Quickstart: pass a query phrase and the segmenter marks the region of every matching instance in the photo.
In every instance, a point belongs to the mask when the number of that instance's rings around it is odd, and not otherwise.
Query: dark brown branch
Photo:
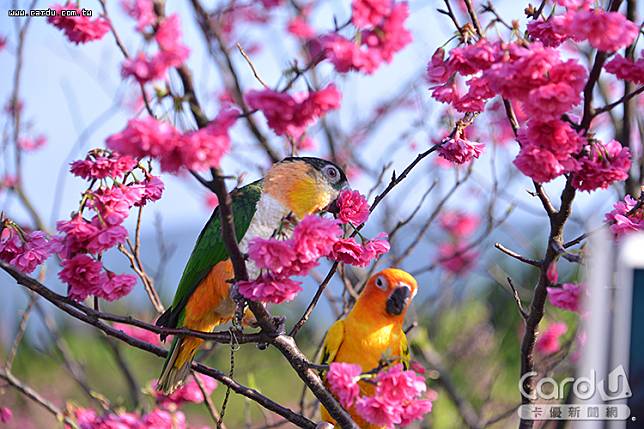
[[[508,255],[520,261],[533,266],[537,267],[541,267],[541,261],[536,260],[528,258],[517,253],[507,248],[498,242],[494,244],[495,248]]]
[[[512,291],[513,295],[513,297],[516,303],[520,313],[524,321],[527,321],[529,315],[528,314],[524,308],[519,294],[517,289],[515,287],[511,278],[507,277],[508,284]]]

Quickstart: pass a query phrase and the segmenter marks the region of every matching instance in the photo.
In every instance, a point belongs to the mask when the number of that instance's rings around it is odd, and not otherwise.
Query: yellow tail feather
[[[170,395],[183,384],[189,373],[196,351],[203,341],[202,339],[192,337],[180,338],[176,337],[170,350],[170,355],[166,362],[157,384],[157,388],[165,395]]]

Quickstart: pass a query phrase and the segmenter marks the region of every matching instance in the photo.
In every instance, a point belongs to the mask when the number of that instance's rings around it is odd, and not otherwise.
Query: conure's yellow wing
[[[410,352],[406,335],[403,331],[401,334],[400,342],[401,344],[401,362],[406,370],[410,368]]]
[[[344,320],[338,320],[330,327],[326,335],[324,343],[322,356],[321,360],[321,364],[329,364],[333,362],[338,351],[341,346],[344,339]]]

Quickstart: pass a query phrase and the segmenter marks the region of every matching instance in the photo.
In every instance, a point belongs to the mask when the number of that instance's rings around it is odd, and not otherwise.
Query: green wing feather
[[[215,265],[227,259],[228,255],[221,234],[221,221],[218,208],[216,208],[199,236],[181,277],[172,305],[157,321],[157,325],[168,327],[177,327],[183,318],[183,311],[190,297],[201,282]],[[234,219],[237,241],[241,241],[249,227],[256,210],[257,204],[261,196],[262,188],[262,181],[260,180],[235,190],[231,194]]]

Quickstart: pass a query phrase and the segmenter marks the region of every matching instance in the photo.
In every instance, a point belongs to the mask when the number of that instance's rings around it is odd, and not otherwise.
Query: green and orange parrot
[[[308,215],[322,212],[332,207],[340,191],[347,186],[347,178],[342,169],[333,163],[319,158],[301,157],[291,157],[274,164],[263,179],[235,190],[231,194],[236,234],[241,252],[247,252],[249,240],[256,237],[270,238],[288,216],[299,220]],[[220,212],[216,209],[200,234],[182,275],[171,307],[158,318],[157,325],[172,328],[183,327],[200,331],[211,332],[217,326],[231,320],[234,315],[236,305],[230,295],[230,280],[234,278],[233,268],[222,238]],[[194,355],[204,340],[188,336],[175,336],[158,382],[157,388],[166,394],[170,394],[180,386],[188,374]],[[255,278],[260,272],[250,260],[247,264],[250,279]]]
[[[417,283],[413,276],[400,269],[388,268],[374,275],[368,281],[349,314],[343,319],[336,321],[329,329],[325,338],[321,363],[341,362],[360,365],[364,373],[377,368],[384,357],[388,358],[391,364],[402,363],[405,369],[409,368],[410,357],[407,339],[402,326],[408,308],[417,290]],[[349,413],[361,429],[379,429],[379,427],[370,424],[358,416],[353,408]],[[375,384],[363,381],[359,382],[361,395],[370,396],[375,393]],[[321,416],[323,421],[335,424],[334,420],[328,413],[325,408],[321,407]]]

